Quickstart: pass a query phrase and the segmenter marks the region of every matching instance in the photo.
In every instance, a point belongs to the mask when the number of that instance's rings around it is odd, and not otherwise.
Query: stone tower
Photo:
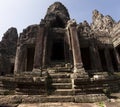
[[[15,68],[15,72],[34,71],[32,72],[36,71],[40,72],[47,67],[47,68],[53,66],[55,67],[56,65],[63,66],[69,66],[74,69],[74,72],[79,72],[84,73],[84,71],[82,61],[81,59],[80,46],[77,31],[77,25],[75,21],[76,20],[70,20],[69,14],[67,10],[61,3],[57,2],[54,3],[54,4],[49,7],[46,15],[44,19],[41,20],[40,25],[36,25],[28,27],[28,29],[24,30],[22,34],[20,36],[17,50]]]

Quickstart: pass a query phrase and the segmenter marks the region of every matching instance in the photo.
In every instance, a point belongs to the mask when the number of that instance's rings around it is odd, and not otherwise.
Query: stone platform
[[[102,102],[88,103],[81,103],[67,102],[59,102],[49,103],[51,102],[43,103],[31,103],[23,104],[25,103],[19,104],[10,104],[0,105],[0,107],[120,107],[120,97],[117,99],[112,99]]]
[[[87,75],[87,74],[82,75],[78,73],[73,73],[73,72],[69,70],[63,69],[61,71],[57,69],[57,71],[51,71],[51,70],[47,72],[42,72],[42,74],[41,74],[37,72],[24,72],[20,74],[17,74],[13,76],[5,76],[0,78],[0,104],[4,105],[5,104],[15,104],[42,103],[53,103],[60,102],[67,103],[65,102],[84,103],[90,103],[102,101],[106,101],[112,92],[118,92],[120,84],[119,85],[120,77],[114,74],[111,75],[106,72],[104,72],[92,73],[91,75]]]

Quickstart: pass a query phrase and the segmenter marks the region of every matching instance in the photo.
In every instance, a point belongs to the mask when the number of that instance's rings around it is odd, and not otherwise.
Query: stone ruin
[[[11,74],[13,74],[14,70],[14,64],[16,51],[17,45],[18,36],[16,28],[12,28],[8,29],[8,30],[4,35],[0,43],[0,75]]]
[[[16,102],[22,103],[32,102],[30,103],[39,102],[43,103],[46,102],[92,102],[106,100],[112,92],[120,92],[120,77],[116,75],[120,70],[120,22],[116,22],[109,16],[105,16],[100,13],[96,10],[93,11],[93,20],[90,26],[87,21],[77,24],[75,20],[70,18],[68,11],[62,3],[56,2],[49,7],[45,16],[38,25],[32,25],[23,30],[19,37],[15,28],[11,28],[5,33],[3,38],[0,44],[0,71],[1,75],[0,80],[0,92],[1,96],[0,102],[7,98],[2,95],[7,95],[12,96],[7,100],[7,104],[9,101],[14,103]]]

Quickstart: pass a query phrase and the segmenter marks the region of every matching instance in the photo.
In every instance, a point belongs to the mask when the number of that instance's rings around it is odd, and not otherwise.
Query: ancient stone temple
[[[115,21],[109,16],[105,16],[100,13],[96,10],[93,11],[93,20],[90,26],[87,21],[77,24],[75,20],[70,18],[68,11],[62,3],[56,2],[49,7],[45,16],[38,25],[32,25],[23,30],[18,39],[15,59],[14,66],[14,72],[12,76],[5,76],[0,79],[3,89],[0,94],[4,94],[13,95],[12,100],[10,101],[16,100],[21,103],[30,102],[92,102],[105,100],[109,97],[108,93],[115,92],[119,92],[120,88],[120,77],[115,74],[120,71],[120,42],[119,38],[120,34],[120,23]],[[17,95],[18,99],[14,99],[14,95]],[[24,96],[28,94],[30,96]]]

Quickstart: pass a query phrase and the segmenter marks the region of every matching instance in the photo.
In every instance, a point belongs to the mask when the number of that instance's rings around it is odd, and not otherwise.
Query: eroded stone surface
[[[97,30],[101,31],[110,32],[110,30],[114,27],[115,23],[115,22],[112,18],[112,17],[108,15],[106,16],[105,16],[98,11],[96,9],[95,11],[94,9],[93,14],[92,20],[93,18],[92,26],[91,26],[93,30]]]
[[[17,42],[18,37],[17,30],[18,29],[11,27],[13,28],[8,29],[8,30],[4,35],[1,42],[0,43],[0,75],[9,74],[9,73],[13,73],[14,69],[14,64],[16,52]]]

